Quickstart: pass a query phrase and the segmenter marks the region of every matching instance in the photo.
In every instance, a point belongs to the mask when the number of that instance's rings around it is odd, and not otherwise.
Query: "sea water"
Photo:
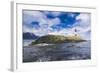
[[[43,43],[35,45],[30,45],[32,46],[28,45],[31,44],[32,40],[24,40],[23,43],[23,62],[39,62],[54,61],[60,61],[75,60],[84,60],[91,59],[91,41],[77,42],[78,43],[73,42],[69,43],[52,44]]]

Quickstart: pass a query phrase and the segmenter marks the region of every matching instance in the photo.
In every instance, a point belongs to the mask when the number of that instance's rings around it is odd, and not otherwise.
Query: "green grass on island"
[[[86,40],[82,39],[83,38],[77,35],[78,36],[68,36],[54,35],[45,35],[47,36],[43,36],[32,42],[31,45],[33,45],[43,43],[54,44],[59,43],[72,42],[81,42]]]

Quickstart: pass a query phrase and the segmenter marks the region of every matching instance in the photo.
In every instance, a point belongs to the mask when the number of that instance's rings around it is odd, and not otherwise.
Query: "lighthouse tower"
[[[77,29],[73,30],[75,31],[75,36],[77,36]]]

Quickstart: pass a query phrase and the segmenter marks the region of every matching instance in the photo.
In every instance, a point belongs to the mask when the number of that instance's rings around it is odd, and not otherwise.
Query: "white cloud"
[[[23,31],[26,32],[32,32],[39,36],[42,36],[48,34],[63,35],[67,36],[65,35],[71,35],[75,34],[75,31],[73,30],[77,29],[77,33],[81,35],[82,36],[84,37],[82,38],[89,39],[90,39],[91,25],[91,15],[88,13],[82,13],[76,17],[77,22],[74,24],[73,25],[71,28],[66,28],[59,31],[55,31],[50,27],[56,24],[60,24],[61,22],[59,18],[57,17],[56,17],[52,19],[48,19],[46,15],[50,13],[51,12],[45,11],[46,12],[34,11],[24,11],[24,20],[23,20],[25,24],[23,27]],[[35,21],[39,22],[39,24],[40,28],[36,29],[34,28],[30,28],[25,25],[31,25],[29,24],[33,21]],[[51,14],[56,16],[60,15],[60,12],[52,12]],[[68,14],[71,15],[72,17],[75,15],[72,14]]]
[[[62,12],[56,11],[52,11],[54,12],[50,11],[52,12],[48,11],[44,11],[45,14],[47,15],[51,15],[55,17],[59,16],[61,13]]]
[[[80,22],[76,23],[76,26],[79,26],[85,28],[91,26],[90,24],[91,22],[91,15],[88,13],[82,13],[78,16],[77,16],[76,20],[80,20],[78,21]]]
[[[46,19],[47,19],[46,15],[43,13],[39,11],[23,11],[23,13],[24,17],[22,18],[24,18],[23,21],[28,24],[29,24],[33,21],[41,22],[41,24],[45,24],[46,22],[45,18]]]
[[[90,14],[88,13],[82,13],[78,16],[77,17],[76,19],[79,20],[77,19],[81,19],[85,22],[88,22],[90,19]]]
[[[51,14],[56,17],[57,16],[58,16],[62,13],[60,12],[52,12]]]
[[[90,39],[91,32],[90,34],[91,30],[91,15],[88,13],[81,13],[80,15],[76,17],[76,21],[77,20],[79,21],[77,22],[73,25],[72,29],[77,29],[79,31],[77,33],[83,37],[85,39]]]
[[[24,21],[22,21],[26,24],[23,28],[23,31],[30,32],[36,33],[35,34],[40,36],[45,35],[52,31],[52,30],[51,26],[57,24],[61,23],[60,22],[60,19],[56,17],[57,18],[52,19],[48,19],[45,13],[38,11],[24,11]],[[25,26],[27,25],[28,25],[32,25],[31,24],[32,21],[36,21],[40,23],[39,24],[40,28],[37,29],[33,28],[33,29]]]
[[[63,36],[70,35],[74,35],[75,33],[75,28],[77,30],[77,34],[78,34],[84,38],[85,39],[90,40],[91,30],[91,18],[90,14],[86,13],[82,13],[78,16],[77,17],[77,18],[75,19],[80,20],[74,24],[72,24],[74,25],[70,28],[63,29],[59,31],[52,32],[49,34],[61,35],[65,35]]]
[[[29,14],[27,15],[33,16],[37,18],[46,18],[45,14],[41,13],[43,12],[37,11],[30,11],[26,10],[28,11],[24,11],[24,14]]]
[[[65,29],[63,29],[59,31],[55,31],[48,34],[59,35],[64,35],[62,36],[73,35],[74,34],[74,30],[69,28]]]
[[[27,26],[23,25],[23,32],[32,32],[34,30],[32,28],[28,28]]]
[[[37,30],[35,30],[36,32],[33,31],[33,33],[38,34],[36,35],[42,36],[47,34],[53,31],[54,30],[50,27],[53,25],[61,23],[59,22],[61,21],[57,18],[53,19],[47,19],[43,21],[46,23],[40,22],[39,26],[40,24],[40,28]],[[40,35],[40,33],[41,33],[41,34]]]
[[[55,17],[57,18],[52,19],[48,19],[47,22],[48,26],[53,26],[51,25],[59,24],[61,22],[59,18]]]

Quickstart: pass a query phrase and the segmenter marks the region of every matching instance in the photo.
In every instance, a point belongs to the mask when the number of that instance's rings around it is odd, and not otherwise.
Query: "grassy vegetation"
[[[71,42],[69,41],[74,42],[78,42],[85,41],[85,40],[81,38],[81,37],[77,35],[78,36],[68,36],[66,37],[66,41],[68,41]]]
[[[45,35],[47,36],[43,36],[39,38],[33,42],[32,41],[32,45],[42,43],[55,43],[53,44],[58,43],[71,42],[78,42],[85,41],[79,36],[68,36],[64,37],[66,36],[54,35]]]

